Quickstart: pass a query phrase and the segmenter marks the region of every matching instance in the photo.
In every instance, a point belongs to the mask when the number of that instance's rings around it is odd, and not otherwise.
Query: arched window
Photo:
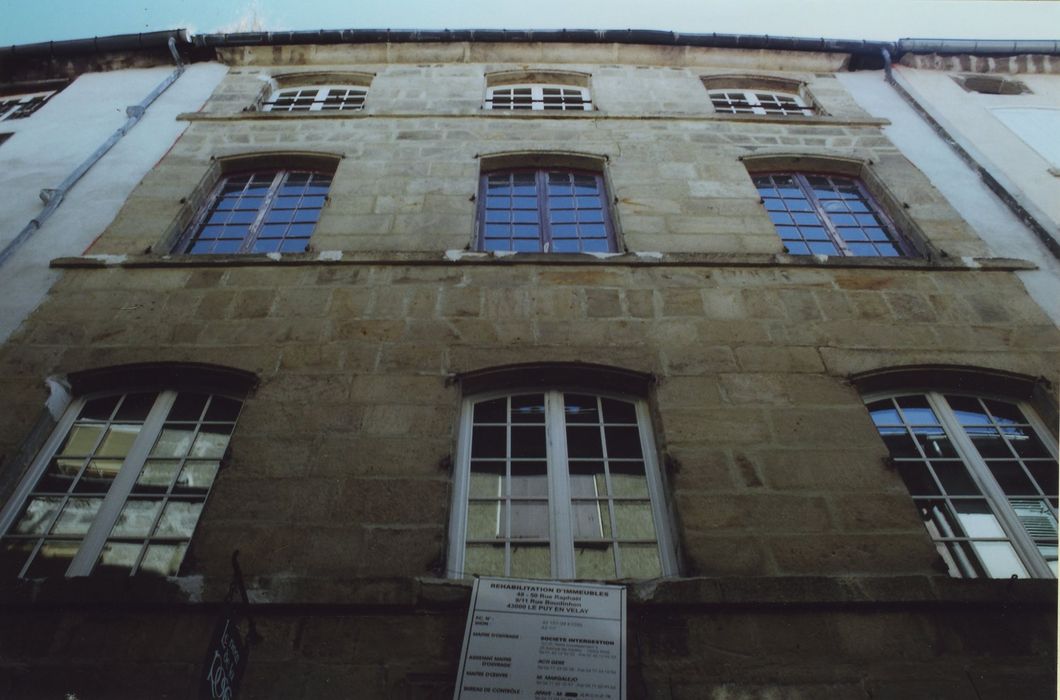
[[[195,386],[186,390],[152,387],[132,390],[96,390],[73,399],[9,502],[0,512],[0,574],[34,578],[52,576],[81,576],[104,571],[176,575],[223,460],[242,404],[242,392],[234,386],[209,388]],[[141,375],[168,376],[154,365]],[[246,385],[246,378],[239,376],[236,383]],[[226,380],[243,373],[227,373]]]
[[[1058,468],[1055,442],[1027,403],[998,397],[943,390],[866,395],[866,400],[871,416],[935,543],[952,576],[965,578],[1052,577],[1057,576],[1057,522]]]
[[[479,250],[497,251],[563,253],[568,252],[615,252],[617,247],[604,180],[600,172],[556,167],[552,168],[520,168],[483,172],[480,181],[477,246]]]
[[[471,396],[464,401],[454,481],[449,567],[452,577],[476,574],[533,578],[588,579],[652,578],[676,573],[649,416],[644,401],[629,396],[559,387],[497,392]]]
[[[301,169],[264,169],[245,172],[233,172],[222,177],[177,246],[177,252],[193,254],[224,254],[290,252],[305,252],[326,200],[332,179],[332,171]]]

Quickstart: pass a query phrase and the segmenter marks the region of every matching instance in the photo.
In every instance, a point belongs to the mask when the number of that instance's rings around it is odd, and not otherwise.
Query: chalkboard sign
[[[212,638],[203,672],[203,680],[201,696],[204,700],[235,700],[247,661],[249,649],[239,629],[239,619],[232,608],[227,608],[219,621]]]

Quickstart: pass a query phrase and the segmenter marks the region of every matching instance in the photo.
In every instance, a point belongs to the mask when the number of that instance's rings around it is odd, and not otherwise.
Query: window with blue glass
[[[882,257],[899,257],[911,255],[912,251],[862,183],[856,178],[835,175],[792,173],[771,173],[752,176],[763,204],[788,253],[794,255],[815,255]]]
[[[478,236],[477,248],[484,251],[535,252],[555,253],[614,252],[617,248],[602,174],[593,172],[564,169],[521,169],[489,172],[482,175],[479,197]]]
[[[179,252],[194,254],[287,253],[305,252],[326,200],[332,179],[332,174],[318,171],[274,170],[234,174],[225,177],[216,188],[210,200],[178,247]]]

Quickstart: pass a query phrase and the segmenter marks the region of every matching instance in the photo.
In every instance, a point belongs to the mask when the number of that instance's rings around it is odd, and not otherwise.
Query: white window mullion
[[[675,545],[671,532],[669,515],[667,509],[660,466],[657,459],[658,454],[653,435],[651,417],[645,402],[639,399],[634,402],[635,407],[651,507],[655,523],[655,531],[659,553],[662,576],[671,576],[677,574],[677,561]]]
[[[142,469],[177,395],[173,390],[160,392],[111,485],[92,524],[86,534],[77,553],[67,569],[66,577],[85,576],[90,574],[111,531]]]
[[[956,418],[942,394],[932,392],[925,394],[937,417],[957,447],[970,474],[979,487],[1022,562],[1032,577],[1050,578],[1054,575],[1041,556],[1034,542],[1009,504],[1008,498],[996,481],[974,444]]]
[[[453,478],[453,512],[450,519],[448,568],[451,574],[458,572],[463,575],[466,544],[466,530],[469,505],[470,461],[474,404],[471,399],[464,399],[461,414]]]
[[[545,403],[548,469],[551,555],[553,578],[569,579],[574,577],[574,563],[572,509],[569,482],[568,457],[563,392],[552,390],[545,393]]]

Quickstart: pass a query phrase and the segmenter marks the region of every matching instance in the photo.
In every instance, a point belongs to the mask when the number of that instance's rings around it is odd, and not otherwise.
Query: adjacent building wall
[[[60,274],[47,267],[52,257],[82,254],[108,225],[138,183],[187,127],[175,118],[177,114],[199,108],[225,74],[223,65],[206,63],[194,65],[148,109],[143,119],[69,191],[58,211],[0,269],[0,342],[10,336],[41,301]],[[82,74],[29,118],[0,121],[0,132],[13,134],[0,148],[0,189],[3,193],[3,206],[0,210],[0,248],[6,245],[44,208],[38,193],[44,188],[54,188],[126,121],[126,107],[138,103],[173,71],[173,66],[123,70]]]

